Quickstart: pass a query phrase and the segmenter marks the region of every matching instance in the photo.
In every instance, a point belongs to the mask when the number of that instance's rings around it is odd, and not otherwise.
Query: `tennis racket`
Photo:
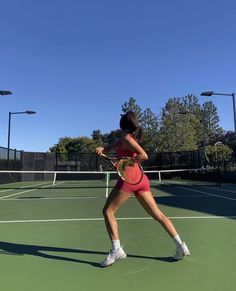
[[[114,158],[109,157],[104,154],[100,155],[111,163],[118,174],[121,178],[123,180],[129,184],[135,185],[139,183],[142,179],[143,175],[143,171],[142,167],[139,162],[135,160],[136,159],[130,157]]]

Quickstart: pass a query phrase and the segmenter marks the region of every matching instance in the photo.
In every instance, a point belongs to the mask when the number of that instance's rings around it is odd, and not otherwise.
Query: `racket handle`
[[[114,162],[112,161],[116,161],[120,159],[116,158],[111,157],[113,158],[106,156],[108,155],[106,155],[102,153],[100,156],[101,157],[105,158],[106,160],[110,162],[115,166]]]
[[[106,158],[104,159],[110,160],[110,158],[104,154],[103,153],[99,156],[104,158]]]
[[[101,157],[102,157],[108,161],[112,162],[111,161],[111,159],[109,157],[102,153],[100,156]]]

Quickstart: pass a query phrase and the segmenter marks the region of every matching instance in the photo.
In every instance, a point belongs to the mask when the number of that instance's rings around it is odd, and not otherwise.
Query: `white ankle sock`
[[[179,235],[178,234],[174,237],[173,238],[174,242],[177,248],[178,247],[182,245],[182,240],[181,240]]]
[[[112,249],[116,249],[115,250],[120,248],[120,240],[113,240],[112,243]]]

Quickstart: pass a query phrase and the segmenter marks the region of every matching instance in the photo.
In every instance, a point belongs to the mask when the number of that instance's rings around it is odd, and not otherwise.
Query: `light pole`
[[[215,95],[228,96],[232,96],[233,106],[234,122],[234,130],[236,133],[236,106],[235,97],[235,93],[217,93],[213,91],[204,91],[206,92],[202,92],[201,95],[202,96],[211,96]]]
[[[13,93],[11,91],[1,90],[0,91],[0,95],[10,95]]]
[[[27,111],[19,112],[9,112],[8,127],[8,140],[7,155],[7,162],[9,168],[9,161],[10,145],[10,139],[11,123],[11,116],[14,114],[36,114],[36,112],[35,111],[25,110]]]

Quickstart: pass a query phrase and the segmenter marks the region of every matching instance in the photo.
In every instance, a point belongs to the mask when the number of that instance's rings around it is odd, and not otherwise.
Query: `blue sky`
[[[236,92],[236,37],[235,26],[236,4],[234,0],[163,1],[157,0],[85,0],[20,0],[0,1],[0,38],[0,90],[12,90],[13,96],[0,96],[0,146],[7,146],[8,112],[31,110],[37,111],[37,115],[12,115],[11,140],[11,148],[28,151],[46,151],[62,137],[90,136],[94,129],[99,129],[104,133],[117,128],[122,105],[132,95],[143,109],[150,107],[154,113],[159,114],[161,109],[170,97],[192,94],[198,96],[201,103],[207,100],[212,100],[218,108],[221,126],[226,130],[233,130],[234,126],[231,97],[201,97],[200,92],[208,90],[224,93]]]

